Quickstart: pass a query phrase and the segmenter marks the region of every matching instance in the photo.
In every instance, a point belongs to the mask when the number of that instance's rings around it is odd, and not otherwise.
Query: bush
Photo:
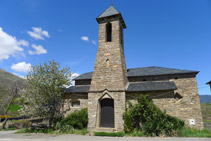
[[[147,97],[149,96],[144,95],[140,95],[140,98],[137,99],[137,104],[131,106],[131,103],[125,114],[125,123],[124,127],[125,132],[131,132],[135,130],[137,130],[142,131],[145,135],[150,136],[156,136],[163,135],[170,136],[174,134],[174,131],[183,127],[184,127],[184,121],[166,114],[167,113],[162,112],[153,102],[152,100]]]
[[[62,126],[65,125],[69,125],[73,127],[75,129],[82,129],[87,128],[88,120],[88,111],[86,107],[85,109],[83,109],[79,111],[74,112],[69,115],[65,118],[61,120],[61,124]]]
[[[124,132],[111,133],[103,132],[95,132],[95,136],[106,136],[119,137],[123,137],[124,136]]]
[[[74,133],[72,132],[76,129],[83,129],[83,131],[86,127],[87,129],[88,119],[88,112],[86,107],[85,109],[79,110],[81,111],[76,111],[70,114],[66,117],[62,119],[63,118],[58,118],[54,119],[53,124],[54,122],[54,129],[60,131],[58,132],[69,133]]]
[[[124,127],[124,131],[127,133],[128,133],[132,132],[134,128],[133,123],[131,116],[129,112],[126,112],[125,115]]]

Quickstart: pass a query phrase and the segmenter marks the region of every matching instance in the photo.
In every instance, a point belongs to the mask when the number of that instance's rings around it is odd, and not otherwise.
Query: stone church
[[[118,12],[112,5],[107,9],[96,19],[99,24],[99,44],[94,68],[93,72],[89,72],[81,75],[75,78],[75,86],[68,87],[66,95],[63,97],[64,101],[62,109],[65,116],[72,112],[84,108],[88,108],[88,129],[91,131],[101,131],[116,132],[124,130],[124,114],[126,105],[128,101],[132,101],[141,94],[147,94],[153,99],[154,103],[168,114],[179,118],[185,121],[186,125],[196,128],[203,129],[203,124],[199,96],[197,85],[196,76],[199,72],[198,71],[175,69],[160,67],[154,67],[134,68],[128,69],[126,66],[124,50],[124,43],[123,32],[126,27],[126,25],[120,12]]]

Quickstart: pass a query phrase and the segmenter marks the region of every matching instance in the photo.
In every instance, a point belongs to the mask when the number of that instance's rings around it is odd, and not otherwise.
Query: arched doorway
[[[114,128],[114,100],[109,98],[104,98],[106,99],[102,99],[100,102],[100,109],[101,107],[100,114],[100,127],[105,127]]]

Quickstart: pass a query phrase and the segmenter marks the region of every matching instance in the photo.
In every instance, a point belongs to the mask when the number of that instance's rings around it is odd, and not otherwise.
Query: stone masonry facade
[[[159,91],[147,92],[131,93],[127,93],[126,96],[126,101],[134,101],[133,97],[138,97],[138,95],[142,94],[146,94],[153,99],[154,103],[160,108],[168,114],[172,116],[174,116],[185,121],[185,124],[191,127],[199,129],[203,129],[203,122],[200,103],[198,90],[197,86],[196,77],[186,78],[182,78],[183,76],[178,75],[180,78],[174,79],[173,80],[171,76],[166,76],[165,78],[171,80],[169,81],[174,81],[178,89],[173,91]],[[190,125],[190,121],[192,118],[195,122],[196,123],[194,125]],[[179,98],[175,97],[176,94],[178,94],[182,97]]]
[[[92,132],[98,131],[111,132],[119,132],[124,130],[124,113],[128,100],[135,104],[135,99],[141,94],[147,94],[151,98],[152,98],[155,104],[168,114],[184,120],[186,125],[194,128],[203,129],[203,123],[196,78],[198,71],[191,71],[156,67],[152,67],[131,69],[127,69],[125,60],[124,47],[123,31],[126,26],[121,14],[111,5],[108,9],[97,18],[99,25],[99,37],[98,50],[95,63],[94,70],[92,73],[83,74],[75,79],[75,85],[67,89],[67,93],[63,98],[62,112],[63,112],[64,117],[73,112],[84,108],[88,108],[88,129]],[[112,126],[108,127],[102,126],[102,116],[107,116],[105,110],[114,118],[112,121]],[[107,40],[109,34],[111,34],[111,41]],[[110,25],[111,31],[107,29]]]
[[[88,127],[90,131],[104,131],[100,127],[99,123],[100,121],[99,112],[100,114],[99,106],[100,108],[99,102],[104,95],[114,100],[114,127],[113,131],[122,131],[124,123],[123,115],[125,110],[125,86],[127,82],[127,74],[124,53],[123,48],[123,44],[121,39],[122,37],[120,33],[123,33],[120,20],[118,16],[117,17],[107,18],[99,22],[99,45],[93,73],[92,78],[91,84],[88,96],[88,116],[89,120]],[[109,22],[112,26],[112,41],[107,43],[106,39],[106,24]]]

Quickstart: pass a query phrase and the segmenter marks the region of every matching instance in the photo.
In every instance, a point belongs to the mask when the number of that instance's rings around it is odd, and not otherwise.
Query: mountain
[[[0,68],[0,86],[5,87],[6,86],[7,87],[11,85],[13,81],[18,80],[23,80],[23,79],[15,75]]]
[[[211,95],[200,95],[200,103],[211,103]]]

